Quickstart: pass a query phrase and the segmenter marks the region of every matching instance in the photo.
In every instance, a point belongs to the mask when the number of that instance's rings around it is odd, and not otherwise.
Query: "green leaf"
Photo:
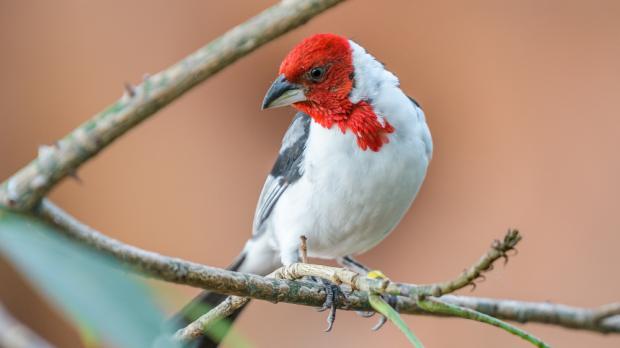
[[[540,348],[550,348],[550,346],[538,338],[521,329],[501,320],[486,314],[474,310],[469,308],[462,307],[442,301],[440,298],[422,298],[416,304],[422,309],[429,312],[446,314],[451,316],[464,318],[478,321],[498,327],[527,341]]]
[[[75,323],[78,328],[118,347],[138,348],[151,347],[155,339],[161,335],[165,318],[163,313],[156,304],[148,288],[143,284],[123,270],[121,265],[109,257],[97,253],[61,235],[53,227],[28,216],[0,210],[0,251],[53,303]],[[160,342],[163,346],[174,347],[173,342]]]
[[[393,309],[379,294],[371,293],[369,296],[369,302],[372,307],[378,312],[385,316],[401,330],[405,335],[409,341],[414,347],[418,348],[422,348],[424,347],[422,343],[407,326],[400,316],[398,312]]]

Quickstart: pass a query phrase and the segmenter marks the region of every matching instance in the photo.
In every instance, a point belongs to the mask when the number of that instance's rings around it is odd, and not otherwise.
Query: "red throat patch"
[[[313,106],[306,103],[299,103],[294,106],[300,110],[308,114],[318,123],[322,126],[329,129],[334,125],[337,125],[343,134],[349,129],[356,137],[358,146],[363,150],[369,149],[375,152],[379,151],[383,145],[389,143],[388,134],[393,133],[395,128],[384,118],[381,122],[378,117],[374,112],[370,104],[364,101],[360,101],[359,103],[355,104],[350,103],[351,107],[350,111],[346,113],[332,115],[332,114],[322,112]]]

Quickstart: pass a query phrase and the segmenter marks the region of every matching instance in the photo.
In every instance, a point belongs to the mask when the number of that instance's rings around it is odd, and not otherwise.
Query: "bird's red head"
[[[354,72],[351,49],[349,42],[346,38],[333,34],[317,34],[305,39],[291,50],[281,64],[279,71],[280,75],[268,93],[263,104],[263,108],[290,105],[311,115],[316,119],[320,119],[331,116],[349,113],[352,105],[348,98],[353,85]]]
[[[278,72],[284,75],[287,80],[295,84],[302,86],[307,100],[294,105],[300,109],[314,113],[347,113],[351,106],[348,97],[353,85],[354,72],[351,49],[349,42],[346,38],[332,34],[317,34],[306,39],[293,48],[283,61]]]
[[[328,129],[337,124],[343,133],[349,128],[358,137],[358,143],[362,149],[368,148],[377,151],[384,143],[388,142],[387,133],[392,133],[393,129],[389,123],[380,121],[366,100],[353,104],[348,97],[354,86],[354,69],[352,49],[348,39],[334,34],[316,34],[302,41],[290,51],[281,64],[279,71],[280,75],[273,84],[267,93],[263,102],[263,108],[269,108],[290,105],[308,114],[317,122]]]

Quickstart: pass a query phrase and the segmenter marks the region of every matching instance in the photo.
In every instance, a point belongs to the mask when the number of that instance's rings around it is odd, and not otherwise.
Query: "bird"
[[[316,258],[337,260],[343,264],[364,267],[355,262],[352,256],[365,252],[378,244],[394,229],[411,206],[425,178],[433,151],[433,143],[423,110],[419,104],[402,91],[398,78],[358,43],[337,34],[323,33],[305,38],[288,53],[280,65],[278,76],[268,90],[262,103],[262,109],[290,106],[297,110],[284,136],[279,153],[260,193],[253,221],[252,234],[234,263],[228,269],[240,272],[265,275],[280,267],[299,262],[302,236],[306,238],[307,256]],[[196,313],[196,308],[216,305],[227,297],[216,293],[204,292],[182,310],[177,317],[184,325],[192,320],[188,313]],[[201,348],[218,346],[217,340],[204,336],[196,346]],[[326,284],[326,292],[333,293],[334,288]],[[239,311],[229,319],[235,319]]]

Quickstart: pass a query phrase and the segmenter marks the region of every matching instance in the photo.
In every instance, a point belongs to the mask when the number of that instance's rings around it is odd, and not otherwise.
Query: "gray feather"
[[[253,238],[257,237],[263,232],[264,223],[270,215],[279,199],[289,186],[297,181],[303,174],[302,170],[303,158],[307,139],[309,134],[311,118],[306,113],[298,112],[294,117],[284,136],[278,158],[266,180],[260,195],[254,219],[253,230]]]

